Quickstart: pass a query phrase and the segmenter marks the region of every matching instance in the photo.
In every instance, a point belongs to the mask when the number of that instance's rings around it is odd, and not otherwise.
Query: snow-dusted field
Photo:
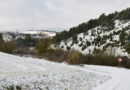
[[[86,65],[83,67],[76,66],[72,66],[50,62],[44,60],[32,58],[28,58],[10,55],[8,54],[0,53],[0,90],[46,90],[94,90],[130,90],[129,85],[129,83],[130,81],[128,76],[130,76],[130,71],[125,69],[111,67],[97,66],[92,66]]]

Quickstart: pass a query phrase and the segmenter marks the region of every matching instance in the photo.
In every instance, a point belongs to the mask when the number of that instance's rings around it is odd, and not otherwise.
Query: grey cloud
[[[116,10],[120,10],[124,9],[129,6],[130,6],[130,0],[0,0],[0,30],[16,30],[18,27],[20,30],[33,29],[47,29],[62,30],[67,29],[80,23],[85,22],[90,19],[93,18],[97,18],[102,13],[110,13],[115,11]]]

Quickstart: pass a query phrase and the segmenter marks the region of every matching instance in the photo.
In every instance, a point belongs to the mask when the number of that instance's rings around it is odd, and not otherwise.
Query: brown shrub
[[[48,60],[56,62],[62,62],[67,61],[68,57],[68,52],[67,51],[59,50],[61,49],[57,50],[48,50],[50,51],[43,54],[41,55]]]
[[[110,55],[99,55],[101,56],[98,55],[96,56],[94,56],[94,60],[93,64],[97,65],[101,65],[112,66],[117,66],[118,64],[117,57]]]
[[[0,42],[0,51],[3,52],[8,53],[12,53],[15,47],[14,46],[14,42],[13,41],[11,42]]]
[[[84,55],[82,54],[78,51],[72,50],[71,52],[70,50],[68,57],[68,61],[66,61],[70,64],[82,64],[84,61]]]
[[[35,48],[38,52],[38,54],[48,53],[47,52],[49,51],[50,47],[51,43],[52,45],[52,40],[49,38],[45,38],[47,39],[40,39],[38,43],[36,44]]]

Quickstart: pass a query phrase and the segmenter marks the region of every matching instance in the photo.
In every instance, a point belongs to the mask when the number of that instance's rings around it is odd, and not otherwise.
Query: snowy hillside
[[[2,34],[3,39],[5,42],[9,42],[13,40],[15,40],[19,38],[25,39],[29,34],[32,38],[34,38],[38,39],[39,38],[44,38],[53,37],[57,34],[56,33],[55,31],[41,30],[26,30],[28,31],[19,32],[21,33],[15,32],[5,32],[7,31],[3,32],[0,32],[0,34]]]
[[[128,20],[115,20],[114,29],[110,30],[109,31],[107,27],[99,26],[96,27],[87,31],[88,32],[78,34],[75,38],[71,38],[66,41],[62,41],[59,46],[59,47],[65,49],[63,50],[68,50],[68,48],[72,50],[74,49],[79,51],[83,53],[84,54],[92,53],[94,50],[95,49],[100,49],[104,51],[113,52],[113,54],[118,55],[128,56],[128,54],[121,43],[121,42],[120,38],[122,33],[125,33],[124,41],[125,45],[129,43],[130,39],[129,37],[130,33],[130,21]]]
[[[23,90],[90,90],[99,85],[103,83],[111,78],[110,76],[106,76],[106,74],[102,73],[89,69],[85,69],[81,67],[75,66],[69,66],[67,65],[54,63],[43,60],[38,59],[21,57],[17,56],[10,55],[2,53],[0,53],[0,90],[21,90],[20,87]]]
[[[50,62],[44,60],[32,58],[28,58],[10,55],[2,53],[0,53],[0,90],[129,90],[130,88],[129,84],[130,80],[129,78],[130,74],[130,70],[125,69],[121,68],[110,67],[102,66],[85,65],[81,66],[72,66]]]
[[[27,30],[29,31],[25,31],[20,34],[24,34],[35,35],[44,34],[48,36],[52,37],[56,35],[56,32],[52,31],[42,30]]]

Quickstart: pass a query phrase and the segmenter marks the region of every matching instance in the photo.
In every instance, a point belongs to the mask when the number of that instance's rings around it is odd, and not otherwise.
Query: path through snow
[[[109,67],[101,66],[91,66],[93,65],[89,66],[87,66],[89,65],[85,66],[85,68],[89,68],[89,69],[103,73],[106,73],[107,75],[112,77],[113,78],[107,81],[107,82],[103,84],[98,86],[99,87],[94,88],[94,90],[130,90],[130,77],[129,79],[130,75],[130,70],[122,68]]]
[[[44,60],[32,58],[28,58],[11,55],[3,53],[0,53],[0,90],[15,90],[21,88],[23,89],[21,90],[130,90],[130,84],[129,86],[130,81],[130,77],[129,79],[130,74],[130,70],[125,69],[121,68],[110,67],[102,66],[85,65],[84,67],[75,66],[71,66],[63,64],[61,64],[50,62]]]

